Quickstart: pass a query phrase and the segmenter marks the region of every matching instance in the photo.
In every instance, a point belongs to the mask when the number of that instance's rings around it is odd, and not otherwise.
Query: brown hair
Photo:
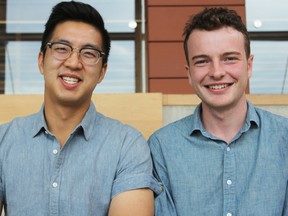
[[[231,27],[242,33],[244,37],[245,42],[244,43],[247,60],[250,55],[250,41],[248,33],[246,27],[243,23],[240,16],[233,10],[227,10],[229,9],[218,7],[220,8],[206,8],[201,12],[195,15],[190,17],[190,18],[186,24],[184,29],[183,36],[185,37],[184,42],[184,47],[185,55],[188,65],[189,63],[188,52],[188,48],[187,44],[189,37],[193,30],[197,29],[202,30],[210,31],[219,29],[223,27]]]

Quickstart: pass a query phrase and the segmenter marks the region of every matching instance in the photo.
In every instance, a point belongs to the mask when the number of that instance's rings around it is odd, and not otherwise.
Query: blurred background
[[[162,28],[170,28],[163,25],[177,19],[177,15],[170,15],[168,22],[166,17],[153,17],[153,12],[169,14],[169,10],[174,11],[181,10],[190,13],[188,9],[194,7],[201,8],[205,7],[204,2],[211,6],[227,5],[231,4],[231,0],[203,1],[197,1],[190,0],[191,4],[187,4],[188,0],[183,1],[167,0],[164,6],[161,0],[82,0],[95,7],[103,17],[112,39],[111,54],[109,58],[107,74],[103,82],[97,86],[95,93],[123,93],[146,92],[159,92],[173,94],[186,94],[193,93],[188,83],[183,65],[185,61],[180,32],[176,39],[171,38],[166,41],[156,44],[157,39],[153,39],[153,25],[156,25],[156,31],[162,32]],[[41,38],[45,23],[54,5],[61,1],[51,0],[5,0],[0,0],[0,94],[43,94],[43,79],[38,70],[37,61]],[[252,40],[251,41],[252,54],[255,54],[253,75],[250,81],[249,94],[288,94],[288,79],[287,75],[288,63],[288,0],[268,0],[264,2],[260,0],[237,0],[233,7],[243,9],[242,17],[245,21]],[[155,55],[160,50],[162,45],[166,46],[164,52],[173,58],[172,62],[165,59],[166,58],[162,53]],[[170,51],[164,43],[168,42],[176,47],[176,51]],[[182,32],[185,21],[178,24]],[[175,65],[170,67],[168,62]],[[188,19],[188,14],[183,19]],[[174,31],[171,24],[171,31]],[[172,86],[169,90],[168,86]]]

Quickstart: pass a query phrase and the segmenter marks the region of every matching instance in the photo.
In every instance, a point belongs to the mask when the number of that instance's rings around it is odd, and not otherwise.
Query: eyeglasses
[[[102,58],[105,54],[104,52],[99,50],[95,48],[88,47],[78,48],[74,48],[71,46],[65,43],[61,42],[48,42],[47,45],[50,49],[51,47],[52,55],[53,57],[58,60],[65,60],[69,58],[73,52],[73,51],[77,49],[78,51],[78,55],[80,55],[80,58],[82,62],[88,65],[94,65],[98,63],[100,58]]]

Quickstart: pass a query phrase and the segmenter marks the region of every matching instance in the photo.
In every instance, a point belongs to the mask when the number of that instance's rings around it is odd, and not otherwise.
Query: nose
[[[209,69],[209,76],[213,77],[215,79],[221,79],[225,74],[225,70],[222,64],[220,63],[222,62],[216,61],[212,63]]]
[[[64,63],[65,65],[65,66],[74,68],[78,68],[82,66],[81,60],[80,59],[79,50],[74,48],[70,54],[70,56],[66,59]]]

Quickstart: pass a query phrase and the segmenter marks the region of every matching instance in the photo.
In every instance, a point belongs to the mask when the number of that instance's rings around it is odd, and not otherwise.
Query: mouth
[[[221,84],[207,85],[206,87],[213,90],[219,90],[227,88],[227,87],[232,85],[234,83],[230,84]]]
[[[76,83],[80,82],[80,79],[73,77],[72,77],[63,76],[61,77],[64,82],[70,85],[76,84]]]

